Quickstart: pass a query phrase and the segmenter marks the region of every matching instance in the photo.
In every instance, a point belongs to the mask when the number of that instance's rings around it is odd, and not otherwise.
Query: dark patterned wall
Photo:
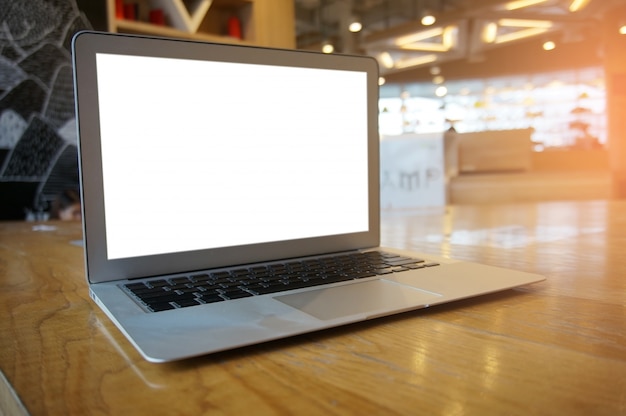
[[[25,219],[27,213],[44,210],[61,191],[78,188],[78,177],[72,72],[70,46],[72,36],[77,30],[93,28],[89,20],[75,0],[0,0],[0,219]],[[89,0],[90,5],[99,5],[97,20],[105,16],[104,1]]]

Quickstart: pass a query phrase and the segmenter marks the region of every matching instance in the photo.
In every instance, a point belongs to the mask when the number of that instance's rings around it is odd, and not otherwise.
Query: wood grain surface
[[[0,410],[11,415],[22,408],[12,401],[11,389],[31,415],[157,415],[244,414],[467,415],[523,415],[534,414],[626,415],[626,201],[592,201],[447,207],[383,213],[383,244],[543,274],[548,277],[545,282],[460,302],[175,363],[153,364],[144,361],[88,296],[84,273],[80,223],[0,223],[0,368],[7,381],[1,390]]]

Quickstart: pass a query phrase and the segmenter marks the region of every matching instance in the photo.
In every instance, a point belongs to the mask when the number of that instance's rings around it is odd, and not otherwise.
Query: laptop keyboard
[[[344,254],[322,258],[299,260],[263,265],[257,265],[197,273],[169,278],[163,278],[120,285],[123,289],[149,311],[154,312],[267,294],[383,275],[434,266],[439,264],[378,251]]]

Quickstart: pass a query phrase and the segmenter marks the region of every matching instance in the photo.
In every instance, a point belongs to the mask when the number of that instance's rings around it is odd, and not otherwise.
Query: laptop
[[[542,276],[379,246],[380,234],[378,99],[378,67],[374,58],[93,32],[79,32],[72,43],[78,133],[86,272],[91,297],[148,362],[167,362],[236,348],[426,307],[542,281]]]

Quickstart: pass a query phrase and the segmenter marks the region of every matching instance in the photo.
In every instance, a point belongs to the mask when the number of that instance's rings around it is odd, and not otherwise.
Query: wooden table
[[[547,275],[545,282],[497,294],[219,354],[168,364],[146,363],[89,298],[84,280],[82,249],[74,243],[82,237],[79,223],[0,223],[0,366],[7,382],[1,385],[0,408],[8,414],[20,412],[20,404],[11,400],[13,392],[32,415],[253,414],[403,414],[451,415],[520,414],[609,415],[626,414],[626,200],[485,206],[463,206],[402,212],[386,212],[383,217],[383,243]]]

